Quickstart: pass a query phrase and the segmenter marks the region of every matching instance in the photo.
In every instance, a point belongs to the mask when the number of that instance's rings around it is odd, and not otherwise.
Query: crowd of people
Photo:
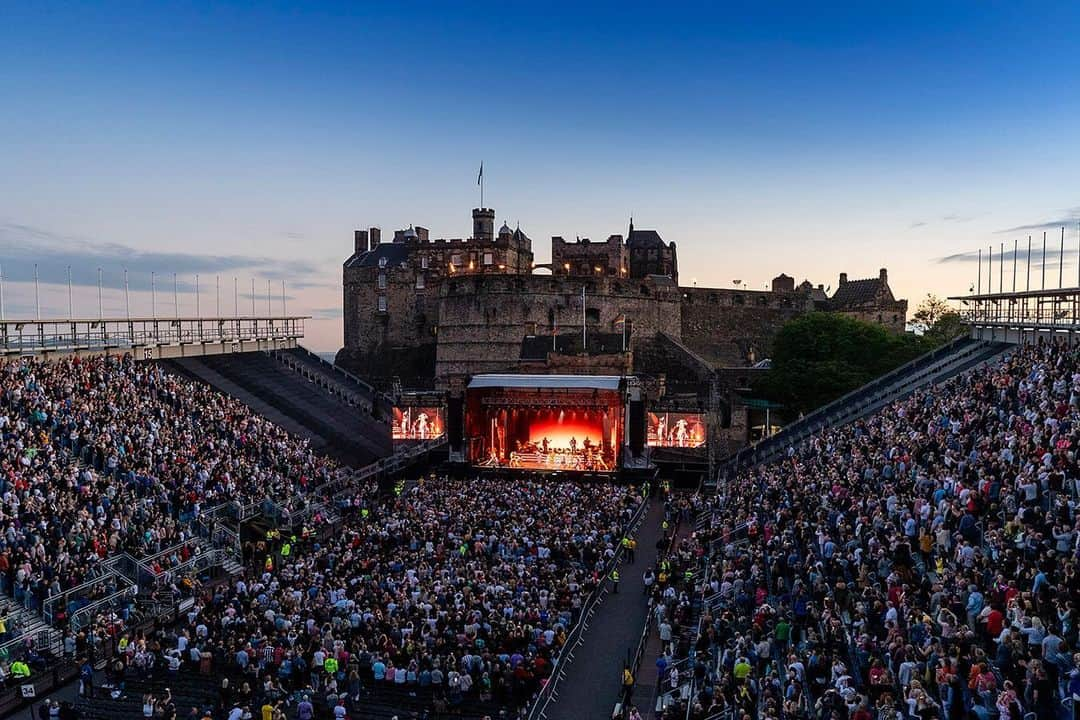
[[[191,535],[190,522],[202,510],[226,501],[258,501],[267,497],[285,499],[325,480],[334,469],[331,462],[314,454],[304,440],[292,437],[239,402],[200,383],[183,379],[152,363],[135,363],[130,357],[66,358],[49,363],[27,358],[0,363],[0,582],[7,593],[30,607],[41,608],[45,599],[100,575],[102,560],[124,551],[139,559],[184,542]],[[178,556],[159,560],[166,564],[181,560]]]
[[[750,718],[812,717],[860,720],[907,718],[1071,717],[1071,701],[1080,694],[1080,655],[1077,651],[1078,449],[1080,445],[1080,349],[1042,343],[1015,347],[999,359],[910,396],[858,422],[827,430],[787,452],[783,459],[727,478],[709,504],[710,527],[694,539],[700,548],[714,550],[699,564],[709,585],[695,590],[719,600],[705,610],[694,654],[703,677],[690,701],[691,718],[704,718],[722,708]]]
[[[634,489],[526,480],[432,477],[392,497],[381,496],[375,483],[361,485],[340,509],[341,521],[331,530],[295,538],[273,533],[246,547],[247,573],[224,585],[190,588],[198,600],[175,629],[149,635],[130,630],[123,613],[105,609],[88,628],[65,633],[65,654],[83,658],[108,644],[107,684],[112,692],[122,692],[124,676],[191,668],[226,676],[219,707],[268,703],[278,709],[314,700],[351,706],[376,696],[388,684],[428,697],[435,711],[479,699],[518,709],[547,681],[562,643],[603,574],[642,498]],[[154,365],[117,357],[48,361],[21,359],[0,363],[0,573],[5,591],[21,604],[40,609],[49,599],[102,574],[105,561],[122,552],[137,558],[158,556],[148,567],[163,574],[198,550],[192,522],[217,503],[290,499],[322,484],[336,472],[334,465],[236,400]],[[149,702],[156,717],[176,712],[158,697]],[[83,679],[84,691],[93,692],[93,672]],[[103,594],[115,588],[105,585],[87,592]]]
[[[146,655],[224,677],[217,709],[218,714],[270,712],[293,716],[304,702],[361,717],[363,707],[385,695],[404,693],[437,714],[481,702],[516,714],[549,678],[564,641],[590,594],[604,580],[603,572],[642,499],[633,489],[587,484],[431,476],[391,499],[380,499],[374,488],[360,489],[342,509],[344,518],[327,536],[295,538],[270,535],[250,549],[251,572],[213,590],[188,611],[176,630],[151,640],[121,632],[118,677],[146,668]]]

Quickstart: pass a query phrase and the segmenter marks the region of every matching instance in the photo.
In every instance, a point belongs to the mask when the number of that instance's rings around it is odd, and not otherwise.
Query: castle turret
[[[494,241],[494,235],[495,210],[486,208],[476,208],[472,210],[473,226],[473,239],[484,241]]]

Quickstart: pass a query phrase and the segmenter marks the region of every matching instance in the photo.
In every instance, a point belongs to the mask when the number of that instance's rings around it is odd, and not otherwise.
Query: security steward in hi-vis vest
[[[610,577],[613,587],[612,593],[617,595],[619,586],[619,574],[617,569],[613,569],[611,572]]]

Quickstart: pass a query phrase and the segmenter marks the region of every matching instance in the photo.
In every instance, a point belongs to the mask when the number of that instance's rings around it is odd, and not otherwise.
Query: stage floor
[[[508,461],[502,462],[495,458],[491,458],[478,464],[479,467],[520,469],[528,470],[551,471],[612,472],[616,469],[613,460],[606,460],[596,454],[589,457],[582,453],[558,453],[552,452],[546,453],[538,452],[512,452]]]

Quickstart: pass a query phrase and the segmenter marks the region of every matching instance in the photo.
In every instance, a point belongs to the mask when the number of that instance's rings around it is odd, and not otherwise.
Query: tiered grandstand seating
[[[869,383],[789,424],[776,434],[738,452],[720,466],[719,476],[723,477],[742,467],[774,460],[788,449],[826,428],[848,423],[870,414],[896,400],[903,398],[928,385],[943,382],[977,365],[991,360],[1005,352],[1011,346],[1006,343],[974,340],[965,335],[947,345],[925,354]]]
[[[244,353],[171,360],[168,365],[237,398],[257,412],[287,429],[310,440],[315,448],[350,465],[361,466],[392,454],[389,426],[382,413],[385,405],[369,388],[344,375],[336,375],[300,352],[286,356],[295,362],[285,363],[265,353]],[[371,409],[372,401],[375,405],[375,415]]]

